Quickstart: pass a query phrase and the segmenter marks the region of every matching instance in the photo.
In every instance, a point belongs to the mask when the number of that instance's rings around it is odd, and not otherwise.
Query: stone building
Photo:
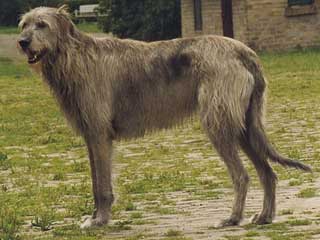
[[[181,0],[182,33],[183,37],[187,37],[208,34],[223,35],[237,39],[245,43],[256,50],[269,50],[286,49],[298,47],[320,46],[320,18],[319,11],[316,9],[320,7],[320,0]]]

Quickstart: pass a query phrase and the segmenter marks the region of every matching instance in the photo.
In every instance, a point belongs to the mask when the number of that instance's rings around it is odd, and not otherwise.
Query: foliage
[[[80,6],[78,5],[87,4],[93,4],[98,2],[98,0],[13,0],[9,1],[5,0],[7,1],[0,1],[0,26],[4,26],[17,25],[19,18],[20,15],[32,8],[42,6],[57,7],[62,5],[63,4],[67,4],[69,7],[71,12],[72,12]]]
[[[26,4],[25,3],[23,0],[13,0],[9,1],[0,1],[0,25],[4,25],[6,26],[10,25],[14,25],[16,24],[18,20],[18,16],[24,11],[21,10],[25,9]]]
[[[16,240],[20,239],[18,233],[19,230],[21,225],[20,217],[17,213],[15,209],[11,209],[6,205],[0,209],[0,239],[3,240]]]
[[[123,38],[131,38],[149,41],[175,38],[180,36],[181,27],[180,12],[180,0],[161,0],[157,1],[147,0],[140,1],[124,0],[113,1],[107,0],[100,0],[100,11],[108,16],[99,20],[105,32],[111,32],[116,35]]]
[[[51,229],[55,218],[55,214],[53,210],[51,209],[49,209],[39,208],[37,214],[31,222],[33,227],[39,227],[41,231],[47,231]]]

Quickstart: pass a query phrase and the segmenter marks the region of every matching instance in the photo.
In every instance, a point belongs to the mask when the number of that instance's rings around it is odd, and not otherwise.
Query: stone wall
[[[234,34],[235,38],[251,46],[252,48],[260,50],[270,50],[287,49],[297,47],[320,46],[320,0],[315,0],[315,6],[310,6],[294,7],[288,8],[288,0],[233,0],[233,12]],[[194,21],[193,0],[181,0],[182,22],[182,34],[184,37],[195,36],[205,34],[210,34],[223,35],[220,0],[202,0],[202,9],[203,27],[202,31],[194,31]],[[319,8],[318,12],[316,7]]]

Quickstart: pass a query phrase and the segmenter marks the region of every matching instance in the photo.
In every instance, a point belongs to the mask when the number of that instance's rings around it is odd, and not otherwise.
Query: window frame
[[[313,0],[288,0],[288,5],[289,7],[294,6],[301,6],[310,5],[314,4],[315,1]]]
[[[315,0],[288,0],[288,5],[285,10],[285,16],[288,17],[295,17],[305,15],[314,15],[318,13],[318,12]]]

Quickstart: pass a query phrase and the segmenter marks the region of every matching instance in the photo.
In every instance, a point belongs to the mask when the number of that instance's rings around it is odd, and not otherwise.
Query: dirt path
[[[260,211],[262,206],[263,193],[261,189],[251,188],[248,194],[246,206],[246,216],[239,227],[215,228],[219,223],[220,220],[225,218],[230,214],[232,199],[230,189],[226,189],[226,195],[222,199],[205,201],[203,200],[190,200],[190,194],[186,193],[173,194],[168,198],[176,203],[175,210],[183,214],[163,216],[153,215],[146,215],[144,219],[157,222],[156,225],[133,226],[133,230],[127,235],[142,233],[150,233],[153,237],[150,239],[158,239],[166,234],[170,228],[182,232],[184,236],[193,239],[201,240],[208,239],[227,239],[226,236],[240,236],[245,235],[248,231],[243,227],[250,223],[251,215]],[[320,205],[320,197],[316,197],[309,199],[299,199],[296,195],[303,186],[287,188],[280,183],[277,195],[277,208],[281,210],[294,209],[294,217],[302,218],[317,219],[317,210]],[[289,221],[293,215],[278,215],[273,223],[279,223]],[[320,229],[317,225],[311,225],[306,228],[316,230]],[[254,239],[263,239],[266,237],[262,236]],[[298,231],[299,228],[291,231]],[[310,215],[310,212],[315,213]]]
[[[18,35],[14,34],[0,34],[0,57],[4,57],[12,59],[16,61],[19,61],[24,59],[17,49],[16,44]]]

